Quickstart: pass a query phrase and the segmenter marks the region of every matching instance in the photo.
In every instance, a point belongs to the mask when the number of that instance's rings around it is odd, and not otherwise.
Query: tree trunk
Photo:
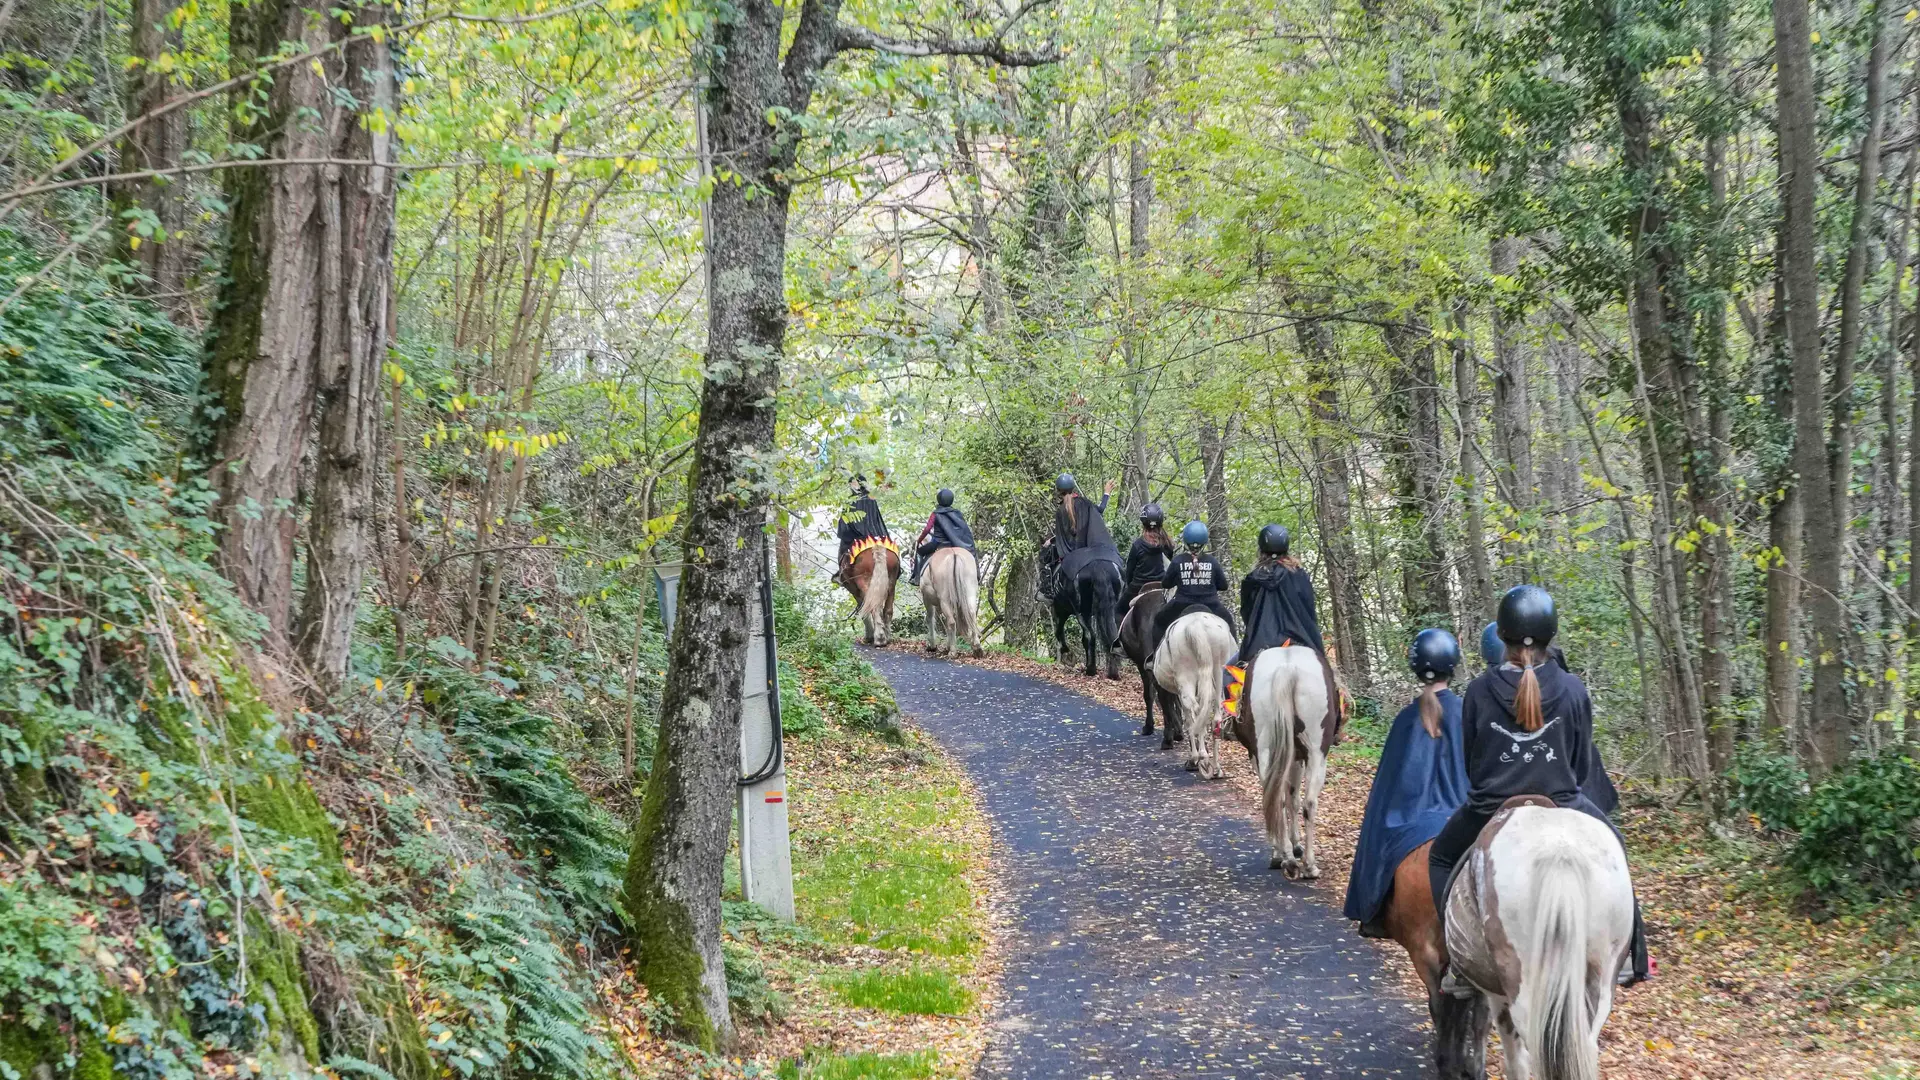
[[[1225,475],[1227,449],[1238,423],[1237,416],[1229,419],[1225,432],[1212,417],[1201,415],[1196,426],[1203,473],[1204,501],[1211,549],[1231,580],[1235,575],[1230,510]]]
[[[1826,439],[1826,385],[1821,354],[1816,205],[1820,148],[1817,141],[1815,91],[1811,59],[1809,5],[1803,0],[1774,0],[1777,73],[1778,152],[1784,189],[1780,245],[1788,337],[1793,359],[1796,488],[1804,529],[1804,578],[1808,584],[1813,724],[1805,743],[1810,773],[1823,776],[1841,764],[1850,749],[1850,727],[1844,680],[1843,505],[1836,500],[1835,474]],[[1850,252],[1846,277],[1854,280],[1864,261]],[[1842,378],[1836,378],[1836,396],[1845,399],[1850,389]],[[1856,208],[1856,232],[1864,229],[1863,208]],[[1856,249],[1864,244],[1864,233],[1856,237]]]
[[[733,1033],[721,947],[721,895],[738,767],[741,682],[757,580],[767,559],[764,537],[771,479],[765,463],[774,445],[777,390],[787,316],[784,273],[792,168],[798,132],[782,114],[805,115],[818,73],[833,54],[837,0],[807,0],[783,71],[781,50],[784,9],[770,0],[743,0],[715,27],[704,103],[713,159],[726,162],[729,177],[710,194],[708,242],[708,342],[683,544],[686,556],[659,715],[657,750],[634,831],[625,885],[637,974],[653,996],[674,1010],[679,1032],[708,1050],[731,1042]]]
[[[776,511],[775,558],[778,578],[782,583],[792,585],[794,578],[794,569],[792,555],[792,537],[790,516],[784,508]]]
[[[1385,331],[1389,348],[1395,354],[1394,379],[1404,418],[1403,460],[1397,468],[1403,539],[1406,545],[1403,587],[1409,629],[1449,623],[1453,605],[1445,551],[1445,465],[1439,415],[1439,390],[1435,372],[1433,335],[1424,318],[1415,315]]]
[[[1461,499],[1464,505],[1463,522],[1463,543],[1467,560],[1464,584],[1467,593],[1463,606],[1475,625],[1462,627],[1463,631],[1475,632],[1481,619],[1492,619],[1495,608],[1493,577],[1486,542],[1483,471],[1485,462],[1480,440],[1478,373],[1464,304],[1456,304],[1453,311],[1454,337],[1452,347],[1453,369],[1459,428],[1459,464]]]
[[[1768,514],[1768,549],[1761,567],[1765,572],[1763,730],[1773,750],[1799,747],[1800,672],[1802,617],[1800,572],[1803,565],[1803,534],[1793,469],[1790,462],[1769,479]],[[1796,407],[1793,386],[1793,358],[1786,337],[1787,303],[1778,299],[1773,306],[1766,343],[1770,362],[1764,374],[1763,389],[1769,409],[1791,438],[1796,426]],[[1776,272],[1775,297],[1784,297],[1785,289]],[[1784,269],[1783,253],[1776,258],[1776,265]]]
[[[1495,484],[1516,515],[1524,519],[1533,508],[1535,483],[1532,455],[1532,429],[1526,352],[1513,321],[1496,302],[1490,314],[1495,358],[1494,393],[1494,428],[1502,459]],[[1517,273],[1521,239],[1506,236],[1491,242],[1490,264],[1493,275],[1511,278]],[[1524,552],[1509,545],[1509,556],[1524,563]],[[1526,522],[1516,523],[1516,531],[1522,531]],[[1522,577],[1530,577],[1522,565]]]
[[[394,169],[375,166],[330,166],[329,242],[323,269],[318,397],[320,414],[308,547],[307,579],[298,626],[298,653],[326,688],[337,685],[347,672],[363,577],[371,562],[374,482],[378,456],[379,392],[390,318],[396,187]],[[336,118],[335,155],[342,160],[393,161],[393,123],[397,116],[391,42],[364,34],[355,36],[346,47],[343,84],[366,96],[359,110]],[[355,11],[355,26],[389,25],[392,9],[368,5]]]
[[[1153,187],[1146,136],[1149,114],[1148,109],[1154,71],[1150,58],[1136,54],[1130,74],[1134,129],[1129,147],[1129,231],[1123,347],[1127,368],[1130,409],[1129,455],[1126,491],[1136,511],[1150,499],[1150,467],[1147,431],[1150,387],[1145,371],[1145,346],[1139,295],[1150,245],[1150,222]]]
[[[1007,647],[1022,652],[1031,647],[1034,639],[1038,605],[1036,599],[1036,563],[1032,552],[1011,555],[1008,561],[1003,626],[1003,640]]]
[[[191,309],[186,289],[194,249],[184,229],[189,221],[181,176],[114,184],[112,195],[116,216],[130,209],[149,213],[160,234],[142,237],[131,231],[125,240],[126,254],[146,278],[145,292],[177,322],[186,323]],[[181,0],[131,0],[130,57],[140,62],[127,74],[126,113],[130,119],[153,113],[168,100],[172,90],[166,73],[156,69],[158,57],[181,48],[181,31],[169,23]],[[117,172],[179,168],[189,141],[189,109],[177,109],[132,129],[120,142]]]
[[[299,473],[311,421],[322,329],[322,283],[331,273],[329,223],[339,219],[326,165],[288,165],[227,171],[226,194],[230,208],[229,247],[208,359],[210,478],[219,500],[215,515],[220,525],[219,564],[246,603],[266,618],[265,645],[274,654],[289,655]],[[318,120],[336,112],[328,84],[338,84],[339,72],[318,59],[277,70],[267,92],[268,109],[260,116],[236,106],[233,140],[260,146],[267,158],[320,159],[332,156],[333,124]],[[315,18],[295,0],[267,0],[235,12],[229,27],[233,70],[249,71],[286,41],[314,51],[327,47],[337,23]],[[243,102],[253,91],[242,87],[235,96]]]
[[[1357,555],[1353,544],[1352,483],[1343,444],[1331,432],[1344,424],[1332,361],[1332,334],[1322,322],[1301,320],[1295,324],[1296,335],[1307,360],[1312,389],[1311,406],[1313,421],[1310,445],[1313,458],[1312,481],[1322,560],[1326,569],[1335,651],[1343,672],[1355,693],[1371,693],[1371,677]]]

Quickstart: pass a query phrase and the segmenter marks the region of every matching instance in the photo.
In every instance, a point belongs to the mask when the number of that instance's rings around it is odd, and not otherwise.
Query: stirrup
[[[1442,977],[1440,985],[1440,993],[1457,998],[1471,998],[1480,992],[1470,984],[1460,979],[1449,964]]]

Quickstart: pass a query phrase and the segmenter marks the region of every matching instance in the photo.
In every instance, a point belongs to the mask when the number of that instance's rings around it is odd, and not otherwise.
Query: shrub
[[[1814,786],[1800,817],[1800,835],[1788,854],[1788,862],[1818,893],[1860,899],[1894,894],[1920,885],[1920,763],[1901,753],[1891,751],[1859,761]]]
[[[1809,792],[1807,775],[1792,755],[1775,751],[1764,746],[1748,745],[1740,748],[1728,776],[1734,805],[1758,818],[1762,827],[1770,832],[1793,831],[1799,829]]]

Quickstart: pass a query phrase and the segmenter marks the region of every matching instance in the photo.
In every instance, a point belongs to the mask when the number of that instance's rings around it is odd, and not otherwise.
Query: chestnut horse
[[[1438,1080],[1485,1080],[1485,1049],[1490,1015],[1485,998],[1477,992],[1464,998],[1443,992],[1440,984],[1449,958],[1432,892],[1428,864],[1431,841],[1408,854],[1396,868],[1391,889],[1381,915],[1387,936],[1404,947],[1426,991],[1430,1018],[1434,1028],[1434,1064]]]
[[[857,602],[857,614],[863,624],[863,641],[870,646],[886,647],[893,614],[895,588],[902,571],[897,549],[888,539],[863,541],[855,546],[850,563],[841,571],[840,580]]]
[[[1177,695],[1160,686],[1153,677],[1152,657],[1146,652],[1154,616],[1166,603],[1171,591],[1155,586],[1142,589],[1132,601],[1120,624],[1118,638],[1124,652],[1135,665],[1141,679],[1145,709],[1145,722],[1140,734],[1150,736],[1155,732],[1154,706],[1157,699],[1161,705],[1163,736],[1160,749],[1167,750],[1184,737],[1180,719]]]

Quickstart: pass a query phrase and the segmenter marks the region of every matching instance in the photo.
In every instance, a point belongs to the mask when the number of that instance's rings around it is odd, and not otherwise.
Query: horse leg
[[[1177,741],[1183,740],[1184,724],[1176,698],[1159,686],[1156,679],[1154,686],[1154,693],[1161,705],[1162,719],[1162,740],[1160,748],[1162,751],[1171,750]]]
[[[1145,722],[1140,734],[1146,736],[1154,734],[1154,720],[1153,709],[1155,685],[1145,665],[1136,660],[1136,669],[1139,674],[1141,681],[1145,714]]]
[[[1270,869],[1281,869],[1285,863],[1283,847],[1282,804],[1282,749],[1274,745],[1277,740],[1266,731],[1256,728],[1256,764],[1261,785],[1261,798],[1264,824],[1270,847]],[[1242,707],[1251,707],[1249,702]]]
[[[1305,851],[1302,878],[1306,880],[1317,880],[1320,875],[1316,854],[1317,820],[1317,804],[1326,779],[1326,755],[1324,746],[1309,746],[1303,748],[1308,759],[1305,763],[1305,789],[1302,813],[1304,824]]]
[[[1283,818],[1285,841],[1287,850],[1284,871],[1289,878],[1298,878],[1300,870],[1300,861],[1304,853],[1301,843],[1298,817],[1299,795],[1303,767],[1297,749],[1289,755],[1283,778]]]
[[[1491,1007],[1497,1017],[1504,1060],[1503,1076],[1523,1080],[1531,1076],[1528,1049],[1523,1045],[1518,1033],[1517,1026],[1512,1016],[1510,1003],[1503,1000]]]

